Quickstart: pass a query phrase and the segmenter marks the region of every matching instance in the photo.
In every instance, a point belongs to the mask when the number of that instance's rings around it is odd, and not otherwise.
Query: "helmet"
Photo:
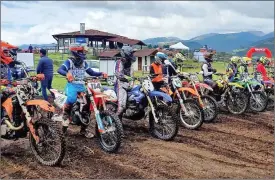
[[[127,61],[130,60],[131,62],[135,62],[136,59],[134,55],[133,56],[134,52],[134,51],[132,47],[128,46],[123,46],[120,52],[121,56],[122,57],[126,59]]]
[[[249,61],[252,59],[247,57],[243,57],[240,59],[240,63],[243,64],[248,64],[248,60]]]
[[[262,56],[261,58],[260,56],[259,62],[260,62],[265,65],[269,64],[269,60],[264,56]]]
[[[203,55],[205,60],[208,62],[212,62],[213,60],[212,61],[213,54],[208,52],[205,52],[207,53],[203,53],[205,54]]]
[[[161,52],[157,52],[155,56],[155,62],[159,64],[163,63],[164,61],[165,60],[169,57],[165,54]]]
[[[70,44],[69,50],[70,50],[74,58],[72,58],[73,61],[76,66],[80,66],[86,58],[86,52],[88,51],[87,47],[84,46],[78,43],[73,43],[75,44]]]
[[[230,60],[231,62],[232,63],[237,64],[241,62],[241,58],[238,56],[232,56]]]
[[[7,48],[3,48],[2,50],[1,48],[1,63],[8,65],[9,64],[13,61],[12,57],[9,56],[9,50]]]

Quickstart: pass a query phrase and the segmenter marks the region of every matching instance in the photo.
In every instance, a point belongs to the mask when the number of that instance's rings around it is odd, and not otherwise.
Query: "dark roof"
[[[155,49],[142,49],[140,50],[135,52],[134,55],[134,56],[139,57],[149,56],[154,55],[159,51]]]
[[[98,57],[113,57],[119,54],[121,52],[117,50],[106,50],[108,51],[104,51],[98,55],[100,56]]]
[[[123,43],[131,45],[146,45],[146,44],[139,40],[134,39],[130,39],[126,37],[115,34],[102,31],[91,29],[87,29],[89,30],[85,30],[85,34],[80,34],[80,31],[69,32],[67,33],[63,33],[52,35],[55,39],[61,37],[80,37],[78,36],[85,37],[93,36],[98,37],[102,37],[109,38],[106,40],[117,42]]]
[[[146,45],[146,44],[139,40],[126,38],[127,37],[117,37],[113,38],[107,39],[109,41],[118,42],[131,45]]]

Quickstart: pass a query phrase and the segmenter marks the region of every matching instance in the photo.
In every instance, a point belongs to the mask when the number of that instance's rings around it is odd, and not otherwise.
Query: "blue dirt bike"
[[[155,89],[151,81],[151,77],[150,75],[145,78],[140,78],[136,79],[141,83],[135,86],[131,89],[127,89],[128,95],[126,109],[123,114],[123,117],[127,119],[136,121],[139,120],[145,120],[149,116],[149,131],[152,136],[162,140],[171,140],[177,135],[178,131],[178,118],[175,112],[173,112],[171,104],[173,99],[165,93],[153,90]],[[106,106],[108,110],[115,112],[117,111],[117,102],[107,102]],[[109,88],[105,88],[105,90],[110,90]]]

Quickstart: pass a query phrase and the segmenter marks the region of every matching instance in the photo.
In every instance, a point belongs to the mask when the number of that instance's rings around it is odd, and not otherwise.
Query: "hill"
[[[53,47],[57,45],[56,43],[52,43],[50,44],[31,44],[34,49],[34,47],[41,48]],[[18,47],[21,49],[28,49],[29,45],[30,44],[23,44]]]
[[[270,49],[272,52],[274,56],[274,37],[270,37],[272,38],[269,38],[262,40],[252,43],[247,47],[242,49],[237,49],[233,51],[236,55],[241,56],[245,56],[247,52],[251,47],[266,48]]]
[[[143,40],[144,43],[148,45],[150,44],[153,45],[151,46],[158,45],[158,43],[164,42],[164,43],[177,41],[177,42],[181,40],[180,38],[174,37],[157,37],[155,38],[151,38]]]
[[[230,52],[235,49],[238,49],[242,47],[246,47],[253,43],[254,42],[261,40],[263,37],[261,32],[254,32],[248,32],[231,33],[225,34],[217,34],[213,33],[200,36],[190,39],[201,44],[207,44],[209,48],[210,47],[222,52]]]

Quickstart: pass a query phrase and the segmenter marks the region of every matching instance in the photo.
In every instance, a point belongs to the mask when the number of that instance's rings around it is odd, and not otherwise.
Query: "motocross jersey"
[[[204,62],[201,67],[201,70],[204,71],[203,68],[204,65],[206,64],[208,68],[207,67],[208,71],[208,72],[212,72],[213,67],[212,69],[212,64],[208,62]],[[203,79],[212,79],[212,73],[209,75],[205,75],[203,72]]]

